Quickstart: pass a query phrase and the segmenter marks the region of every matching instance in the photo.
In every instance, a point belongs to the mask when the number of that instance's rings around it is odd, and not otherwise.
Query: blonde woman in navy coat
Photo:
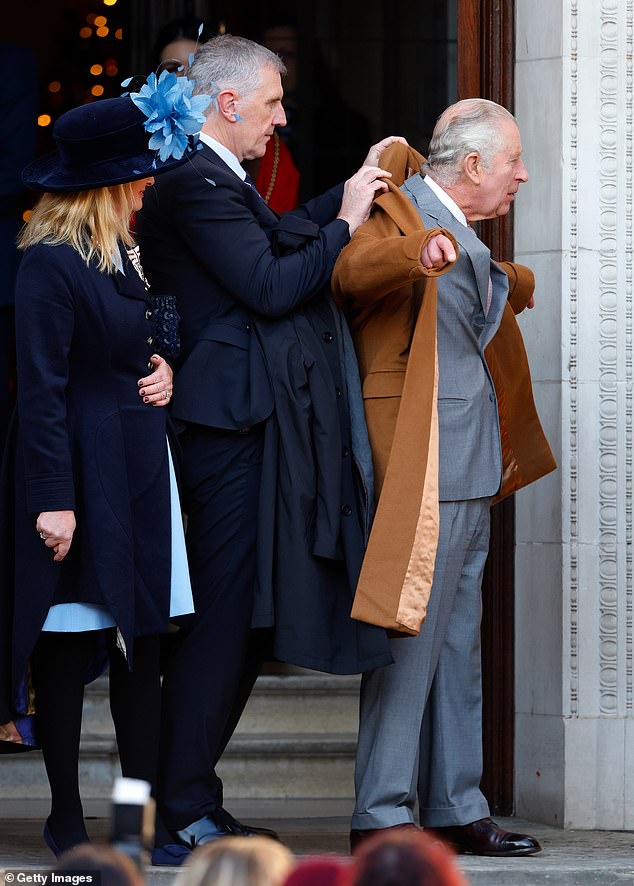
[[[59,152],[31,163],[23,175],[26,184],[44,192],[19,240],[24,253],[16,289],[18,408],[4,467],[1,564],[5,574],[0,600],[0,745],[16,747],[41,744],[53,801],[43,837],[55,854],[87,840],[78,782],[78,752],[85,676],[109,656],[111,704],[123,774],[155,782],[160,714],[159,641],[172,617],[193,611],[174,471],[166,436],[166,409],[172,390],[170,368],[156,353],[156,306],[144,281],[129,228],[130,215],[141,207],[144,191],[161,172],[188,158],[160,160],[149,147],[145,113],[128,96],[83,106],[60,116],[54,131]],[[159,863],[179,863],[186,849],[167,845],[154,854]],[[158,844],[169,844],[169,835],[158,828]]]

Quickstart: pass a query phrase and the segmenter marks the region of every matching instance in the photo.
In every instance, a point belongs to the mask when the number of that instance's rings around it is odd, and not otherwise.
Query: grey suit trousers
[[[482,698],[480,648],[481,582],[489,545],[490,498],[479,499],[440,503],[440,527],[434,579],[426,619],[418,637],[391,640],[394,664],[365,673],[362,678],[360,724],[355,781],[357,802],[351,825],[356,829],[382,828],[414,821],[417,796],[421,824],[430,828],[466,824],[489,815],[489,807],[479,788],[482,771]]]

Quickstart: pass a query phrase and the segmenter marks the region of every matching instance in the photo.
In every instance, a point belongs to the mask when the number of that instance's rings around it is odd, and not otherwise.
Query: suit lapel
[[[408,179],[402,187],[405,191],[416,204],[421,212],[429,216],[436,222],[438,227],[446,228],[453,234],[462,249],[470,259],[476,280],[479,296],[483,311],[486,314],[490,268],[491,263],[490,252],[486,246],[479,240],[473,229],[464,225],[455,218],[424,181],[421,175],[416,175]]]
[[[241,180],[239,176],[228,165],[209,145],[202,143],[203,147],[198,154],[202,161],[206,161],[203,165],[219,166],[235,178],[237,187],[244,189],[246,198],[253,213],[267,224],[270,225],[276,222],[280,216],[270,208],[258,191],[246,181]],[[212,186],[216,184],[212,172],[204,173],[206,181]]]
[[[482,349],[485,348],[498,330],[501,319],[508,297],[508,276],[495,261],[490,261],[490,273],[492,284],[492,300],[490,308],[486,318],[486,325],[481,341]]]

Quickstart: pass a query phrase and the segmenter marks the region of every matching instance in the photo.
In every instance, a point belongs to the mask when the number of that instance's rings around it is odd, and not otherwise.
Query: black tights
[[[40,635],[31,660],[32,676],[36,699],[38,731],[51,790],[51,812],[48,826],[58,846],[63,849],[87,840],[79,789],[78,765],[85,673],[96,653],[101,631],[73,633],[44,632]],[[160,717],[160,690],[159,667],[160,638],[156,636],[137,638],[134,645],[134,669],[129,671],[126,659],[115,644],[114,629],[107,631],[110,659],[110,702],[123,776],[148,780],[154,789],[158,762],[158,744]],[[171,840],[161,824],[157,822],[156,843],[161,844]]]

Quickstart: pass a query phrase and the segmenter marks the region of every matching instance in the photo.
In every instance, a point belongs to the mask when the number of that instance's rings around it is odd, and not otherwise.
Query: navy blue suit
[[[262,458],[263,422],[273,412],[273,397],[264,357],[251,323],[253,316],[282,317],[316,296],[328,281],[339,252],[349,241],[348,223],[336,219],[343,191],[340,185],[294,213],[318,224],[321,232],[298,251],[280,258],[274,255],[269,238],[279,218],[206,144],[189,163],[158,178],[137,223],[144,268],[152,285],[177,294],[181,325],[181,358],[175,374],[173,416],[181,421],[184,505],[188,515],[187,539],[196,615],[184,629],[164,678],[162,785],[158,793],[168,827],[181,829],[222,805],[222,785],[213,771],[238,719],[258,670],[248,661],[256,565],[255,551]]]

